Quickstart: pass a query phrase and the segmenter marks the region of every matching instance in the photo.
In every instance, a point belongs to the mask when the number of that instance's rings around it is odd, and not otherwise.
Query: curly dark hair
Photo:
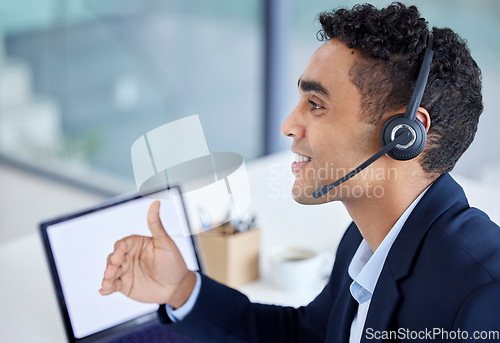
[[[356,5],[351,9],[340,9],[319,14],[319,18],[322,28],[317,34],[319,40],[337,39],[346,43],[347,47],[357,49],[362,56],[361,62],[355,63],[349,72],[352,81],[359,89],[362,96],[362,119],[373,124],[380,123],[383,113],[405,107],[408,103],[414,88],[427,43],[429,31],[427,21],[420,17],[417,7],[395,2],[385,8],[377,9],[370,4]],[[431,124],[428,134],[428,142],[421,159],[421,165],[426,172],[439,175],[451,171],[459,158],[471,143],[476,133],[479,117],[483,110],[481,88],[481,71],[471,56],[465,40],[448,28],[434,28],[432,30],[434,37],[433,51],[435,51],[430,73],[421,104],[430,114]]]

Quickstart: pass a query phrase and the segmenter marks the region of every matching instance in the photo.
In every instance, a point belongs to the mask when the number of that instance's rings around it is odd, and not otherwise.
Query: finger
[[[113,255],[113,253],[112,253],[108,255],[106,263],[106,267],[108,267],[112,264],[111,259]]]
[[[115,279],[120,277],[122,273],[126,270],[126,257],[125,255],[122,259],[121,257],[119,263],[112,263],[112,261],[116,259],[114,253],[110,254],[109,253],[107,260],[107,264],[104,273],[103,272],[104,279]]]
[[[125,238],[124,238],[116,242],[114,246],[114,253],[110,255],[110,260],[113,265],[117,265],[122,264],[125,258],[126,254],[130,252],[133,246],[133,241],[138,239],[134,236],[130,236]]]
[[[121,277],[126,270],[126,253],[131,245],[128,241],[133,240],[133,236],[121,240],[115,243],[115,252],[108,255],[107,260],[107,265],[105,270],[103,274],[104,277],[99,291],[101,295],[108,295],[120,290],[122,282],[119,278]]]
[[[160,201],[156,201],[151,204],[148,213],[147,218],[148,226],[151,232],[153,238],[164,240],[169,244],[173,243],[172,239],[169,236],[163,226],[160,219],[159,215]]]
[[[111,259],[113,255],[114,254],[109,254],[106,263],[106,267],[103,273],[103,280],[106,279],[111,279],[115,273],[116,271],[117,266],[116,266],[111,263]]]
[[[111,265],[104,270],[104,275],[101,287],[103,291],[111,293],[113,288],[113,284],[119,279],[123,276],[127,269],[125,265],[115,266]]]
[[[113,293],[113,284],[114,282],[109,279],[105,279],[107,278],[103,279],[101,286],[101,288],[98,292],[102,295],[108,295]]]
[[[104,278],[107,279],[111,279],[109,280],[115,279],[120,277],[123,271],[123,268],[120,266],[114,266],[112,265],[107,268],[106,269],[104,273]]]
[[[107,292],[102,288],[100,288],[99,291],[100,294],[104,296],[107,295],[111,294]]]
[[[116,273],[117,275],[117,271],[121,268],[118,266],[112,265],[108,263],[107,267],[106,268],[103,273],[103,279],[102,283],[103,285],[105,281],[109,281],[112,282],[117,278]]]
[[[98,292],[102,295],[107,295],[111,294],[115,292],[121,292],[122,290],[122,282],[120,278],[118,278],[113,281],[106,279],[103,280],[101,288]]]
[[[105,277],[108,276],[113,279],[117,279],[122,277],[127,270],[128,269],[128,265],[125,261],[125,263],[118,266],[112,266],[109,271],[107,276],[106,274]]]
[[[122,281],[119,277],[118,280],[117,278],[113,284],[113,286],[112,288],[113,292],[122,292]]]

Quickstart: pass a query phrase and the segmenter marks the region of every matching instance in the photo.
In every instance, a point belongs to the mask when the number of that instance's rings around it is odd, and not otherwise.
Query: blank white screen
[[[106,296],[101,296],[98,291],[102,280],[107,258],[112,251],[116,241],[133,234],[151,236],[146,219],[148,209],[153,200],[145,198],[140,198],[56,224],[46,228],[75,338],[82,338],[156,310],[159,305],[140,303],[127,298],[121,292]],[[199,269],[191,238],[188,234],[187,222],[177,189],[173,188],[168,199],[160,199],[160,217],[165,228],[176,243],[189,269],[194,271]]]

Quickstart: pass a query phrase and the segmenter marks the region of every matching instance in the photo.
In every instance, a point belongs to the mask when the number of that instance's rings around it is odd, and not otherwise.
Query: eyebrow
[[[320,83],[316,81],[311,81],[303,80],[301,76],[298,81],[298,87],[304,92],[316,92],[322,94],[326,96],[329,96],[330,94],[326,88]]]

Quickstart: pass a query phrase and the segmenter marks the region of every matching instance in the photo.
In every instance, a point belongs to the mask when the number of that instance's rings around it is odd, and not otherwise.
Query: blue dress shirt
[[[201,285],[201,278],[200,274],[196,270],[196,282],[192,292],[190,296],[186,302],[180,307],[174,310],[172,306],[168,304],[165,305],[166,312],[168,316],[172,322],[177,322],[185,318],[193,308],[200,291]]]
[[[404,224],[415,207],[426,192],[428,187],[416,198],[399,218],[377,249],[373,252],[367,242],[363,238],[349,266],[348,271],[349,276],[353,279],[350,289],[351,295],[358,303],[358,311],[352,322],[349,343],[360,343],[364,326],[368,312],[370,303],[374,290],[388,254],[393,244],[400,232]]]

